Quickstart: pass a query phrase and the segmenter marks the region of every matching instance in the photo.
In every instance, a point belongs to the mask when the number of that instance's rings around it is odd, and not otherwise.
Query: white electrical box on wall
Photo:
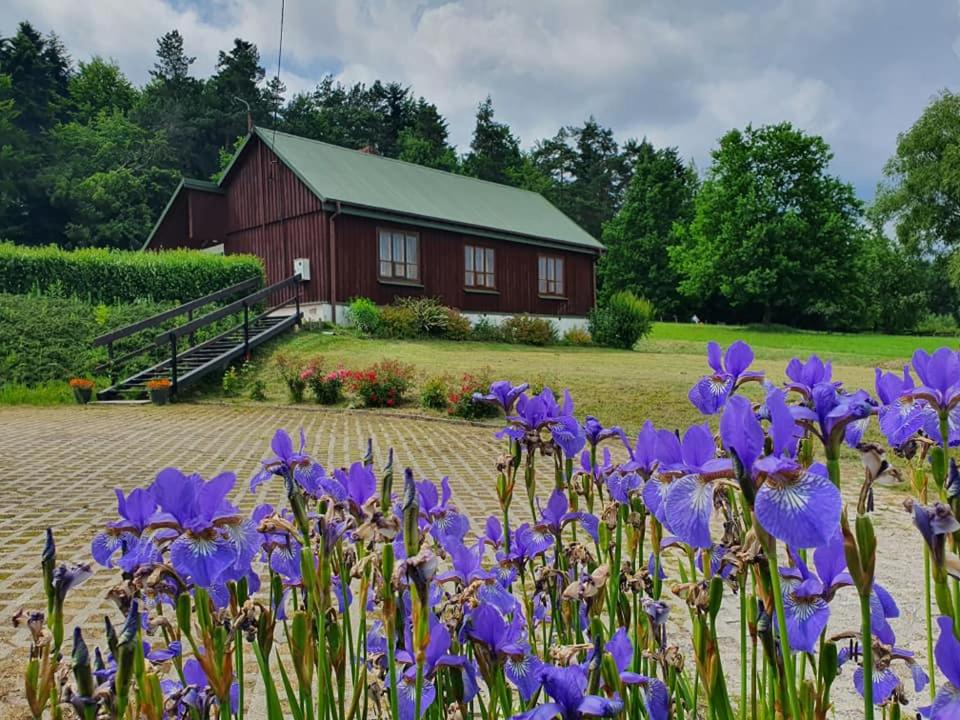
[[[298,258],[293,260],[293,272],[300,275],[302,281],[308,281],[311,279],[310,274],[310,260],[307,258]]]

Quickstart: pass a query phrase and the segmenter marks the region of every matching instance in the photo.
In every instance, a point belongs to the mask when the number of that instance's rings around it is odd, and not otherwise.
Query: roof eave
[[[600,255],[604,250],[603,245],[593,246],[552,238],[508,232],[499,229],[449,221],[410,213],[398,212],[339,200],[341,213],[410,224],[462,233],[506,241],[554,248],[594,255]],[[337,210],[336,200],[328,199],[323,204],[323,210],[332,211]]]
[[[181,192],[185,186],[184,178],[181,179],[154,225],[148,237],[140,249],[142,251],[148,250],[150,244],[161,224],[164,220]]]

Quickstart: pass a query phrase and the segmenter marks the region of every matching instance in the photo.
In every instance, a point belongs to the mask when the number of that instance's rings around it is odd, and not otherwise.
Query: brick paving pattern
[[[6,666],[0,680],[19,670],[28,642],[26,630],[13,631],[9,620],[19,607],[40,608],[44,599],[38,569],[45,527],[54,527],[60,561],[89,562],[89,542],[104,523],[116,517],[115,486],[127,490],[149,484],[158,470],[170,465],[208,477],[226,469],[238,473],[238,484],[232,498],[246,511],[260,502],[283,502],[281,483],[267,483],[251,495],[247,481],[268,451],[269,440],[278,426],[294,434],[303,427],[309,452],[328,469],[361,459],[367,438],[372,436],[377,468],[385,460],[388,447],[396,448],[396,468],[412,467],[417,476],[436,480],[449,475],[456,505],[473,519],[473,526],[498,508],[494,486],[496,457],[502,447],[493,437],[493,429],[469,424],[362,411],[331,411],[311,408],[196,405],[109,407],[90,407],[0,408],[0,547],[4,548],[0,570],[0,665]],[[903,496],[891,491],[879,498],[875,522],[879,535],[878,579],[894,592],[903,615],[893,622],[899,645],[915,650],[921,662],[924,648],[923,613],[917,592],[922,585],[921,541],[899,504]],[[67,600],[68,623],[90,628],[94,644],[100,639],[103,613],[117,614],[105,593],[117,576],[97,567],[94,576]],[[738,692],[736,602],[725,603],[720,632],[732,693]],[[831,607],[838,622],[831,621],[831,631],[856,628],[858,611],[854,592],[840,592]],[[856,717],[849,671],[839,679],[834,694],[839,716]],[[3,706],[18,707],[19,678],[0,692],[0,716],[9,717]],[[517,511],[524,507],[522,488],[518,489]]]

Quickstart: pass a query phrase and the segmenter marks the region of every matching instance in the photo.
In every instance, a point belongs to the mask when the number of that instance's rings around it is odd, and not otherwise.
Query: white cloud
[[[621,0],[462,0],[458,1],[356,0],[286,0],[283,79],[291,91],[308,89],[330,69],[345,81],[399,80],[434,102],[449,120],[453,139],[463,149],[469,142],[476,102],[491,93],[497,112],[527,144],[592,115],[624,137],[646,135],[659,144],[676,145],[703,168],[716,138],[730,127],[787,120],[826,136],[837,154],[835,169],[868,193],[899,132],[917,116],[928,98],[953,77],[960,63],[952,47],[958,33],[957,8],[887,2],[804,0],[640,4]],[[77,60],[96,53],[116,58],[131,78],[143,83],[152,64],[156,37],[175,26],[183,33],[199,75],[211,73],[218,53],[239,36],[256,42],[269,72],[275,71],[280,0],[167,0],[97,0],[91,4],[60,0],[7,0],[0,9],[0,25],[8,34],[18,20],[29,19],[43,30],[56,29]]]

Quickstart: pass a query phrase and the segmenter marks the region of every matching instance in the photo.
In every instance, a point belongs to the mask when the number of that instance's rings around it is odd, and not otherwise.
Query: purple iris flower
[[[624,438],[624,444],[630,456],[629,461],[622,466],[625,471],[638,472],[645,479],[649,479],[656,468],[658,460],[657,451],[657,432],[652,422],[648,419],[643,425],[636,439],[636,443],[632,448]]]
[[[690,401],[702,414],[709,415],[717,413],[724,405],[733,392],[744,382],[762,380],[763,372],[748,371],[754,359],[753,351],[747,343],[738,340],[729,346],[725,354],[721,357],[722,351],[719,345],[712,341],[707,345],[707,360],[714,374],[702,377],[691,388],[688,395]]]
[[[629,668],[633,665],[634,655],[634,648],[625,628],[620,626],[606,644],[605,649],[613,658],[619,674],[621,682],[627,685],[635,685],[640,688],[646,711],[649,720],[666,720],[669,716],[669,690],[661,680],[632,672]]]
[[[824,363],[817,355],[813,355],[805,362],[794,357],[788,364],[785,371],[788,378],[787,389],[799,393],[809,400],[812,394],[812,388],[819,384],[830,384],[832,377],[832,368],[830,360]]]
[[[681,477],[668,484],[663,490],[663,503],[666,526],[683,541],[692,547],[708,548],[713,544],[710,535],[710,520],[714,507],[714,480],[732,475],[732,466],[729,460],[716,458],[716,445],[708,425],[693,425],[685,434],[682,443],[669,433],[659,435],[658,440],[662,439],[663,444],[658,444],[661,473],[680,473]]]
[[[436,576],[436,582],[442,583],[457,579],[463,587],[476,580],[485,580],[492,579],[493,573],[483,568],[482,563],[484,551],[484,542],[481,538],[471,549],[461,543],[451,546],[448,550],[451,556],[452,565],[451,569]]]
[[[520,441],[530,435],[539,439],[541,430],[548,429],[554,442],[564,453],[567,457],[574,457],[584,447],[586,440],[584,429],[573,415],[574,409],[573,402],[568,390],[565,390],[563,403],[558,405],[551,389],[546,387],[540,394],[531,397],[521,393],[516,403],[515,414],[507,418],[509,424],[496,435],[500,438],[507,437]]]
[[[936,620],[940,629],[940,634],[934,652],[937,666],[948,681],[940,687],[931,706],[920,709],[921,714],[931,720],[954,720],[960,716],[960,642],[955,635],[951,618],[947,616],[941,616]]]
[[[907,391],[909,395],[926,400],[939,412],[947,412],[960,402],[960,357],[956,351],[944,347],[937,350],[931,355],[919,349],[913,354],[912,363],[922,385]]]
[[[484,530],[483,541],[490,544],[495,548],[500,548],[504,540],[504,533],[502,525],[498,517],[492,515],[487,517]]]
[[[949,506],[940,502],[936,502],[929,506],[925,506],[917,502],[913,502],[913,520],[915,525],[921,533],[931,552],[932,557],[937,567],[943,567],[945,563],[945,551],[946,537],[960,529],[960,525]]]
[[[892,661],[903,661],[908,667],[912,676],[915,692],[921,692],[929,682],[929,678],[916,660],[913,652],[897,647],[892,647],[881,662],[875,665],[872,680],[874,704],[878,706],[886,704],[895,691],[902,686],[901,680],[891,667]],[[861,654],[861,646],[859,642],[855,642],[852,647],[843,647],[838,654],[838,665],[842,667],[852,656]],[[864,683],[864,672],[861,665],[853,672],[853,684],[858,693],[863,697]],[[920,708],[921,715],[925,709]],[[955,716],[942,716],[946,718]]]
[[[544,665],[541,670],[541,677],[544,690],[554,702],[546,703],[524,713],[514,716],[513,720],[551,720],[559,715],[564,720],[580,720],[587,717],[613,717],[622,711],[623,704],[618,697],[608,698],[602,696],[587,694],[587,672],[580,664],[562,668],[552,665]]]
[[[294,471],[294,480],[307,496],[317,499],[327,497],[331,498],[336,502],[343,502],[346,498],[346,491],[341,483],[327,474],[325,469],[319,463],[312,462],[297,466]]]
[[[437,698],[434,679],[438,671],[443,668],[455,669],[462,674],[464,694],[463,702],[469,703],[477,693],[476,671],[474,665],[464,656],[450,654],[451,637],[446,627],[431,615],[430,621],[429,642],[425,652],[424,679],[421,697],[421,717]],[[398,662],[406,666],[402,678],[398,680],[398,708],[401,720],[414,720],[416,709],[415,681],[417,672],[414,657],[406,650],[398,650],[396,656]]]
[[[585,436],[588,443],[593,447],[595,447],[604,440],[615,437],[625,439],[625,435],[622,429],[616,426],[605,429],[598,419],[589,415],[585,417],[584,428]]]
[[[123,491],[117,487],[115,491],[118,502],[118,512],[122,520],[108,522],[106,531],[98,534],[91,543],[91,554],[97,563],[108,568],[113,568],[113,557],[119,549],[125,557],[129,548],[140,544],[138,540],[146,528],[156,508],[157,503],[151,492],[140,488],[134,489],[128,496],[124,496]]]
[[[773,453],[760,457],[764,445],[762,428],[748,401],[740,397],[731,399],[721,421],[721,436],[726,447],[735,451],[758,487],[753,509],[764,530],[793,547],[816,547],[826,544],[833,536],[839,524],[842,501],[839,490],[829,479],[825,467],[818,463],[804,469],[796,460],[798,433],[796,423],[782,391],[773,389],[768,396],[765,405],[771,419],[769,432]]]
[[[485,402],[499,405],[508,416],[512,411],[514,405],[520,396],[529,388],[529,384],[514,385],[508,381],[503,380],[492,383],[487,394],[475,393],[472,398],[474,402]]]
[[[183,695],[183,703],[193,708],[202,709],[206,707],[208,695],[212,701],[216,701],[209,687],[209,681],[199,661],[194,658],[189,658],[183,665],[183,675],[188,692]],[[239,685],[235,680],[231,685],[229,693],[229,700],[232,714],[236,714],[239,703]]]
[[[612,473],[607,479],[607,485],[610,495],[614,501],[626,505],[630,503],[630,496],[642,488],[642,480],[640,475],[634,472],[622,472],[620,473]]]
[[[929,428],[930,422],[937,426],[937,414],[926,401],[914,397],[909,393],[915,388],[908,366],[904,366],[902,377],[894,373],[883,373],[880,368],[876,368],[875,386],[877,395],[881,403],[878,413],[880,427],[890,444],[895,447],[900,447],[920,430]]]
[[[334,471],[334,479],[344,488],[345,498],[354,514],[358,516],[362,515],[362,509],[366,502],[376,494],[376,477],[370,469],[362,463],[354,462],[347,471],[339,469]]]
[[[870,416],[875,410],[875,404],[863,389],[853,393],[846,393],[831,383],[820,383],[811,388],[811,406],[795,406],[791,409],[796,419],[813,433],[821,442],[828,453],[835,455],[839,450],[841,442],[845,442],[852,447],[856,446],[861,440]]]
[[[852,584],[852,579],[846,571],[842,534],[837,530],[830,542],[816,549],[814,553],[814,563],[817,569],[817,575],[811,572],[800,556],[789,550],[794,566],[780,569],[787,633],[791,648],[796,651],[814,653],[821,633],[827,625],[830,615],[829,604],[838,588]]]
[[[304,432],[301,427],[299,451],[294,451],[293,442],[289,434],[282,429],[278,429],[271,441],[271,448],[274,455],[260,462],[263,468],[250,480],[250,492],[255,491],[258,486],[270,479],[273,475],[284,476],[290,475],[296,468],[310,463],[310,458],[304,451],[306,440]]]
[[[170,561],[178,572],[204,587],[212,586],[224,572],[244,556],[251,558],[256,551],[250,552],[248,547],[258,547],[259,536],[253,523],[242,519],[237,508],[225,498],[235,485],[236,476],[231,473],[223,473],[206,482],[198,475],[186,475],[174,467],[159,472],[150,490],[161,508],[150,519],[151,526],[165,528],[176,537],[170,548]],[[237,533],[227,532],[226,525],[243,524]]]
[[[517,615],[512,621],[508,621],[498,609],[488,604],[481,604],[468,615],[469,622],[466,631],[469,638],[485,647],[496,660],[511,655],[523,655],[525,651],[523,622],[521,616]]]
[[[572,522],[580,520],[584,514],[580,512],[568,512],[569,504],[566,494],[561,490],[554,490],[548,499],[546,507],[540,507],[539,498],[537,498],[537,503],[540,514],[540,518],[537,524],[537,528],[548,530],[556,536],[560,535],[563,527]]]
[[[603,477],[611,472],[615,468],[611,454],[608,448],[603,449],[602,459],[598,459],[595,464],[592,460],[590,451],[584,450],[581,454],[580,459],[581,471],[593,477],[595,482],[599,483]]]

